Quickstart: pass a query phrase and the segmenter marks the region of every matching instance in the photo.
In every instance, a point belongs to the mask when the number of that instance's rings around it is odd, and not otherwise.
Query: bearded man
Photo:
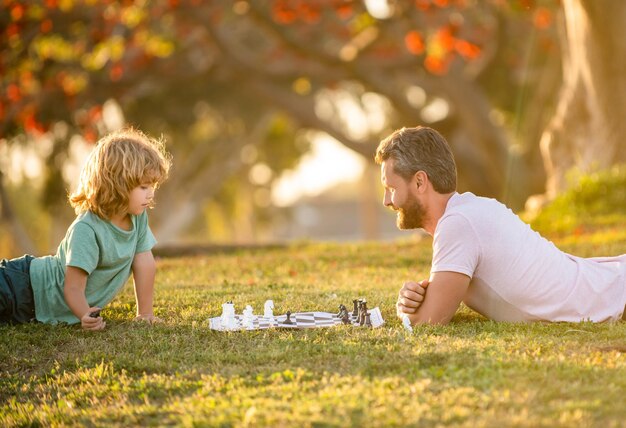
[[[397,212],[397,224],[400,229],[421,228],[433,237],[433,256],[429,279],[419,282],[407,281],[400,290],[397,302],[398,316],[407,315],[412,324],[424,323],[445,324],[452,319],[461,302],[486,317],[498,321],[525,322],[537,321],[598,322],[626,319],[626,255],[596,258],[581,258],[563,252],[532,229],[507,207],[494,199],[479,197],[469,192],[461,194],[456,192],[456,167],[453,155],[446,140],[434,128],[419,127],[396,130],[379,144],[374,160],[381,165],[381,181],[385,191],[383,204]]]

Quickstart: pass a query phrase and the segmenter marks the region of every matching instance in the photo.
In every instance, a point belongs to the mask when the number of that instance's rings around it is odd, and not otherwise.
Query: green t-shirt
[[[136,254],[151,250],[156,241],[149,227],[146,211],[137,216],[131,215],[132,229],[127,231],[120,228],[90,212],[80,214],[69,228],[55,255],[36,258],[31,263],[30,274],[34,297],[36,318],[40,322],[54,324],[61,322],[72,324],[80,322],[71,311],[65,301],[63,290],[66,266],[78,267],[88,273],[85,294],[89,306],[103,307],[110,302],[130,278],[132,262]]]

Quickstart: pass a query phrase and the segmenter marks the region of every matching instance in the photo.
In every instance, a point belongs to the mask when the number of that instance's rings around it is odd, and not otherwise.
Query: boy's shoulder
[[[68,233],[70,232],[75,233],[79,230],[85,232],[92,233],[96,235],[106,234],[111,227],[110,222],[101,218],[91,211],[86,211],[77,215],[73,222],[68,229]]]
[[[80,227],[86,225],[95,231],[105,229],[103,230],[108,230],[112,228],[116,229],[109,220],[103,219],[96,214],[90,211],[79,213],[70,227],[70,228]],[[138,215],[131,215],[131,220],[133,227],[132,231],[148,227],[148,216],[146,210],[144,212]]]
[[[104,221],[99,217],[95,214],[90,211],[86,211],[77,215],[71,227],[75,227],[80,224],[89,226],[93,228],[101,226]]]

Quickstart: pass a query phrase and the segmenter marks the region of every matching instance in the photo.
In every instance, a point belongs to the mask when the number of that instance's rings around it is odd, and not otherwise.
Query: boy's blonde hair
[[[171,164],[171,156],[166,152],[163,140],[157,140],[148,137],[139,130],[129,128],[111,133],[99,140],[95,148],[89,156],[82,170],[77,190],[69,196],[69,202],[78,215],[83,212],[90,211],[104,219],[110,219],[114,215],[121,212],[127,208],[131,190],[144,183],[153,184],[157,187],[166,180]]]

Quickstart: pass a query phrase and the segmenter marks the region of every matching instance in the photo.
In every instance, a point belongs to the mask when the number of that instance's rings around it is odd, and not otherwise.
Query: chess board
[[[319,328],[330,327],[344,324],[337,314],[325,312],[297,312],[290,315],[291,324],[284,324],[287,318],[286,315],[278,315],[272,318],[268,318],[261,316],[253,316],[253,323],[252,327],[246,327],[243,322],[243,315],[239,314],[235,314],[235,327],[229,329],[222,326],[221,321],[221,317],[214,317],[209,319],[211,329],[221,331],[231,331],[254,330],[274,328],[289,329],[296,329]],[[370,315],[370,320],[373,328],[382,326],[384,322],[380,309],[377,307],[367,311]],[[357,316],[350,314],[350,326],[360,327]]]

